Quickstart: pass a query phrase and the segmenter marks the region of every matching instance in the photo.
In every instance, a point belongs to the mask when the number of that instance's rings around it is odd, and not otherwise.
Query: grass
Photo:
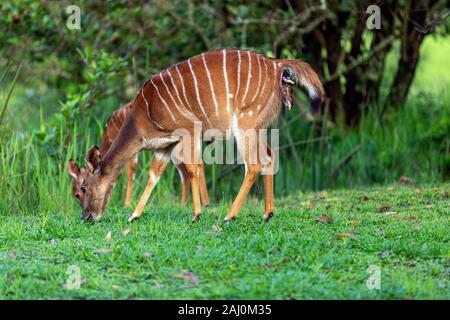
[[[98,223],[83,224],[79,222],[80,210],[73,205],[74,210],[20,213],[1,212],[0,237],[0,298],[9,299],[86,298],[153,299],[242,299],[342,299],[449,299],[449,185],[424,185],[419,189],[409,186],[393,186],[303,194],[298,193],[276,201],[277,210],[273,219],[267,224],[262,222],[263,203],[255,198],[249,199],[237,221],[226,225],[222,222],[230,203],[214,203],[204,211],[201,222],[190,223],[190,209],[177,204],[178,199],[148,205],[141,220],[130,225],[126,221],[130,212],[119,205],[110,207],[104,219]],[[371,265],[379,266],[381,271],[381,289],[370,291],[366,285],[369,274],[366,269]],[[70,275],[66,272],[71,264],[80,268],[82,283],[80,288],[71,290],[63,286]],[[317,222],[322,213],[332,218],[331,223]],[[97,249],[108,249],[107,253],[94,254]],[[132,229],[125,236],[121,233],[128,228]],[[111,241],[105,238],[111,230]]]

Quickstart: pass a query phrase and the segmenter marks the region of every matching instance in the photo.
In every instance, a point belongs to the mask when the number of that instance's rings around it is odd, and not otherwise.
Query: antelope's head
[[[108,182],[105,176],[102,176],[101,167],[101,155],[98,147],[94,145],[88,152],[86,158],[86,168],[79,168],[77,164],[72,160],[69,160],[68,165],[68,170],[73,179],[73,193],[76,199],[79,203],[82,209],[82,214],[81,219],[85,221],[99,220],[101,218],[108,203],[113,189],[113,184]]]

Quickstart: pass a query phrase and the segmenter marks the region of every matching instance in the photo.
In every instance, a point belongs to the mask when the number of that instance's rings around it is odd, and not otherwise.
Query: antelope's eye
[[[75,196],[77,199],[80,199],[80,194],[77,193]]]
[[[82,186],[80,188],[83,193],[87,192],[86,191],[86,187]]]

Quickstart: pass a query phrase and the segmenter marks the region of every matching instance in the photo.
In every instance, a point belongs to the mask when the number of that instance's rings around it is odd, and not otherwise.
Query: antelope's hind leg
[[[246,131],[242,131],[238,134],[234,133],[239,151],[245,163],[246,171],[244,179],[238,194],[235,199],[227,215],[224,220],[227,221],[235,220],[251,189],[261,171],[262,165],[258,151],[260,146],[258,139],[254,136],[247,137]],[[250,142],[246,140],[250,138]]]
[[[269,146],[267,146],[267,156],[268,154],[267,162],[263,164],[263,167],[261,173],[263,177],[264,192],[265,198],[265,210],[263,216],[264,221],[268,222],[273,215],[274,209],[274,176],[275,160],[276,162],[275,156]]]
[[[144,208],[152,192],[160,177],[165,170],[170,159],[170,154],[171,148],[167,148],[165,149],[155,150],[152,160],[149,172],[149,178],[145,189],[142,195],[136,208],[130,217],[128,221],[131,222],[136,219],[139,219],[142,214]]]

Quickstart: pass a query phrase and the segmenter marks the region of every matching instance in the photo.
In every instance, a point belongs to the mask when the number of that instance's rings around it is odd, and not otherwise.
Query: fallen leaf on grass
[[[149,258],[147,257],[152,257],[154,254],[151,252],[145,252],[144,251],[143,256]]]
[[[432,207],[432,205],[425,205],[424,208],[427,209],[431,209]]]
[[[407,216],[393,215],[392,217],[397,219],[408,220],[413,221],[411,220],[416,220],[417,218],[413,216]]]
[[[122,235],[125,236],[131,231],[131,228],[126,228],[126,229],[122,231]]]
[[[367,201],[368,200],[368,196],[366,195],[361,195],[359,198],[360,201]]]
[[[308,205],[309,208],[312,209],[316,208],[317,207],[317,203],[315,202],[309,202]]]
[[[398,215],[398,212],[392,211],[390,212],[385,212],[385,215],[389,216],[394,215]]]
[[[99,249],[98,249],[93,252],[95,254],[108,254],[112,252],[111,249],[103,248]]]
[[[424,191],[420,188],[416,188],[415,191],[415,193],[419,194],[423,192]]]
[[[347,233],[340,233],[336,234],[336,237],[341,238],[351,237],[355,236],[355,232],[354,231],[350,231]]]
[[[401,176],[399,179],[399,184],[406,185],[410,185],[412,184],[412,180],[409,178],[405,176]]]
[[[53,246],[55,246],[57,242],[56,241],[55,239],[51,239],[50,244]]]
[[[120,289],[121,287],[117,285],[112,285],[112,287],[111,285],[112,289]]]
[[[393,207],[389,204],[385,205],[384,204],[381,208],[380,206],[379,212],[381,212],[381,213],[389,211],[389,210]]]
[[[328,193],[327,191],[322,191],[319,196],[322,200],[323,199],[327,198],[329,194]]]
[[[350,219],[349,224],[354,225],[360,225],[360,221],[358,220],[351,220]]]
[[[329,224],[332,223],[333,219],[327,215],[325,214],[321,214],[319,218],[315,221]]]
[[[263,265],[263,268],[268,269],[279,269],[278,267],[272,264],[268,263],[267,263]]]
[[[205,233],[210,234],[211,234],[215,236],[220,235],[222,232],[223,234],[223,229],[220,227],[216,225],[213,225],[212,227],[212,231],[208,231]]]
[[[112,231],[109,231],[106,236],[105,239],[107,240],[111,240],[112,238]]]
[[[172,275],[172,278],[178,278],[187,280],[191,281],[193,285],[198,286],[200,282],[198,278],[194,273],[187,270],[182,270],[183,273],[179,274],[176,274]]]

